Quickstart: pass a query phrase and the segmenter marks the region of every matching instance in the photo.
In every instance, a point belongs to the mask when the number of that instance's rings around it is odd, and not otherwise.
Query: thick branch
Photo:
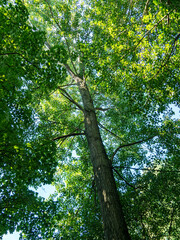
[[[150,137],[146,139],[145,139],[135,142],[127,144],[121,145],[115,150],[111,158],[111,162],[112,162],[114,157],[118,151],[122,148],[134,145],[139,144],[154,138],[155,136],[151,137]]]
[[[59,136],[55,138],[52,139],[53,141],[65,138],[75,136],[81,135],[85,135],[85,133],[83,132],[81,133],[72,133],[65,135]]]

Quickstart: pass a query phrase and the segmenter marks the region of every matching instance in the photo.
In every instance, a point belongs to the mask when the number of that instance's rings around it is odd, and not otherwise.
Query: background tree
[[[37,237],[39,229],[43,228],[42,223],[43,221],[47,227],[50,223],[50,217],[55,209],[55,204],[51,202],[47,203],[41,198],[38,198],[36,193],[29,189],[29,185],[36,187],[42,184],[50,183],[56,168],[57,161],[54,156],[55,150],[55,146],[53,142],[49,140],[49,133],[42,130],[35,112],[32,106],[33,95],[33,90],[31,87],[31,80],[26,78],[27,72],[34,67],[31,61],[38,53],[44,43],[45,34],[27,24],[28,14],[27,10],[19,0],[14,5],[8,1],[1,1],[0,16],[0,33],[1,37],[0,42],[0,61],[1,65],[0,70],[0,163],[1,170],[0,189],[0,235],[7,233],[8,229],[11,233],[18,229],[25,229],[25,231],[30,231],[30,238],[33,239],[33,233]],[[39,218],[39,223],[35,220]],[[33,225],[36,221],[36,226]],[[49,211],[47,214],[47,207]]]
[[[40,155],[33,155],[38,164],[42,153],[44,157],[41,161],[44,170],[44,162],[48,162],[48,167],[54,166],[51,173],[55,170],[57,159],[59,164],[54,180],[57,184],[57,192],[55,198],[59,203],[59,209],[48,226],[37,230],[43,235],[51,228],[51,238],[82,239],[103,239],[101,222],[96,200],[96,190],[98,196],[104,223],[105,239],[130,239],[126,227],[126,222],[132,239],[148,239],[168,237],[174,239],[178,236],[178,212],[179,190],[177,186],[179,175],[178,150],[179,138],[178,121],[172,118],[173,114],[170,104],[178,104],[179,98],[179,60],[178,5],[173,5],[158,1],[94,1],[90,2],[72,1],[50,1],[24,1],[30,13],[29,24],[35,25],[37,30],[46,32],[46,36],[41,43],[40,48],[32,42],[33,49],[27,48],[30,52],[24,67],[26,71],[22,78],[18,75],[21,84],[20,93],[25,90],[32,97],[29,103],[36,119],[32,132],[25,138],[22,132],[21,139],[26,140],[29,147],[35,137],[33,149],[38,149]],[[54,146],[56,142],[57,155],[53,161],[54,152],[46,150],[47,146]],[[29,239],[34,230],[21,228]],[[24,58],[20,50],[10,55]],[[39,178],[39,184],[45,181]],[[97,211],[92,211],[95,205]],[[38,239],[37,231],[34,235]],[[32,38],[36,41],[40,38]],[[76,154],[72,155],[74,149]],[[170,183],[167,187],[166,181]]]

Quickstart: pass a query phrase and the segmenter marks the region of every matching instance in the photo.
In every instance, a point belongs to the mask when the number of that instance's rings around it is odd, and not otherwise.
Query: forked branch
[[[118,151],[122,148],[127,147],[138,144],[140,144],[154,138],[156,136],[153,136],[148,138],[135,142],[122,145],[119,146],[114,152],[111,158],[111,163],[113,161],[114,157]]]
[[[67,99],[74,104],[82,111],[83,111],[83,107],[79,104],[68,94],[66,90],[61,88],[62,87],[57,88],[60,90],[62,95]]]

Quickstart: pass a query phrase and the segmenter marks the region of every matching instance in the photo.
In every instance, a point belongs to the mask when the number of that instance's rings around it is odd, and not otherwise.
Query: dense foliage
[[[173,108],[178,106],[180,85],[179,76],[180,40],[179,25],[179,1],[140,1],[110,0],[102,1],[50,0],[10,1],[0,1],[0,99],[0,156],[1,160],[0,221],[0,235],[17,230],[22,231],[23,239],[103,239],[103,228],[93,170],[90,158],[84,125],[83,104],[77,84],[73,79],[74,74],[86,80],[95,108],[101,135],[107,154],[110,159],[129,231],[132,239],[177,239],[180,234],[179,199],[180,194],[179,129],[179,119],[173,117]],[[36,187],[52,182],[56,187],[56,193],[48,200],[38,197],[29,187]]]
[[[0,104],[0,164],[1,168],[0,211],[1,213],[0,236],[8,231],[13,232],[16,228],[21,229],[40,228],[37,226],[31,226],[37,217],[45,219],[45,222],[48,222],[49,214],[43,213],[48,208],[53,209],[54,204],[43,203],[43,199],[37,197],[37,194],[27,188],[30,186],[36,187],[42,184],[50,183],[56,169],[57,161],[55,157],[55,145],[49,138],[48,129],[45,133],[42,129],[32,104],[32,92],[30,80],[26,80],[27,73],[32,67],[31,61],[41,48],[43,44],[44,33],[39,31],[27,24],[28,14],[27,9],[19,1],[16,6],[1,0],[0,17],[0,30],[1,34],[0,49],[0,60],[1,64],[0,71],[0,95],[1,99]],[[36,40],[36,46],[33,45]]]

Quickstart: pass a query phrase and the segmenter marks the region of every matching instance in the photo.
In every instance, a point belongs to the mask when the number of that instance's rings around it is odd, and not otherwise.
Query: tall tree
[[[134,167],[158,167],[162,168],[172,166],[173,171],[178,171],[178,121],[173,120],[170,104],[177,104],[179,100],[179,71],[178,67],[179,45],[178,19],[179,14],[177,5],[159,1],[108,1],[61,1],[45,0],[43,1],[24,1],[30,15],[29,23],[41,31],[46,32],[46,36],[39,50],[34,40],[28,49],[31,53],[25,60],[30,63],[25,65],[26,73],[22,76],[26,83],[25,88],[31,93],[33,110],[37,114],[40,128],[42,132],[42,139],[48,135],[49,142],[56,143],[59,161],[59,168],[67,169],[64,165],[74,159],[68,150],[75,150],[77,157],[81,156],[81,166],[86,163],[86,171],[89,166],[88,157],[90,157],[93,169],[94,182],[97,189],[103,223],[105,239],[130,239],[127,227],[128,222],[131,237],[136,239],[138,230],[142,229],[140,236],[144,238],[153,236],[153,230],[146,227],[143,221],[138,221],[142,225],[138,228],[134,223],[135,234],[133,233],[130,218],[133,213],[129,213],[130,209],[137,210],[133,208],[133,199],[143,199],[144,190],[133,192],[128,189],[137,184],[148,184],[149,174],[133,174],[130,168]],[[46,154],[53,157],[52,152],[43,148],[45,155],[41,161],[47,161]],[[20,49],[10,53],[23,59]],[[146,148],[155,152],[147,156]],[[124,180],[126,185],[119,183],[118,177]],[[153,174],[153,182],[160,181]],[[128,203],[128,197],[131,202],[129,208],[124,205]],[[177,206],[177,199],[175,196],[173,206]],[[48,160],[50,168],[53,160]],[[38,133],[36,129],[31,135]],[[151,212],[153,208],[149,208],[147,212]],[[172,230],[173,220],[170,219]],[[36,161],[41,156],[35,156]],[[170,174],[170,181],[174,182]],[[145,197],[149,197],[147,191]],[[123,212],[124,208],[128,213]],[[173,232],[169,230],[169,235]],[[87,155],[87,147],[89,151]]]

